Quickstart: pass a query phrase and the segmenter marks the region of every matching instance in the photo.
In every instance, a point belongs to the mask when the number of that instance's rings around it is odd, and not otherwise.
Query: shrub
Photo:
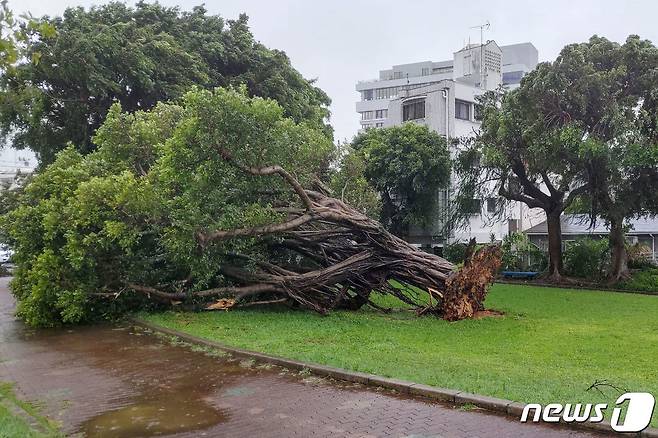
[[[634,269],[646,269],[653,268],[654,266],[651,260],[652,250],[648,246],[638,242],[638,243],[628,246],[627,250],[628,258],[628,264],[629,268]]]
[[[451,244],[445,245],[443,248],[443,258],[455,264],[463,263],[464,262],[467,244],[463,242],[456,242]]]
[[[566,274],[575,277],[588,279],[598,281],[604,278],[610,261],[609,243],[607,239],[600,239],[582,238],[568,245],[564,253],[564,265]]]
[[[502,262],[501,269],[512,271],[529,271],[540,272],[546,269],[547,265],[547,256],[542,250],[529,240],[528,236],[522,233],[511,233],[503,239],[502,248]]]
[[[658,268],[654,268],[642,270],[637,272],[632,275],[631,279],[625,281],[618,284],[620,288],[632,290],[652,292],[658,293]]]

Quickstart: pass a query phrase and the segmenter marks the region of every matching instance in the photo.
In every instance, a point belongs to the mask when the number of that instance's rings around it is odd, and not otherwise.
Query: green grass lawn
[[[586,388],[598,379],[635,392],[649,392],[658,398],[658,297],[628,294],[498,284],[493,286],[486,302],[487,307],[505,312],[506,316],[450,323],[431,317],[419,318],[408,312],[397,312],[387,315],[364,309],[358,312],[338,311],[324,317],[305,311],[293,311],[283,308],[244,309],[225,312],[143,314],[139,316],[154,323],[234,346],[301,360],[524,402],[614,403],[618,395],[615,390],[602,388],[604,394]],[[658,426],[658,414],[654,413],[653,426]]]
[[[54,438],[63,436],[58,431],[56,426],[49,420],[39,414],[37,409],[33,406],[16,398],[9,383],[0,382],[0,438]],[[34,424],[38,425],[38,430],[32,427],[28,421],[28,418],[32,419]]]

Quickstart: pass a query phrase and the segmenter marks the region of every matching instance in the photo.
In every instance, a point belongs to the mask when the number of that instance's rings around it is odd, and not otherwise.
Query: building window
[[[471,106],[469,102],[459,100],[455,99],[455,118],[465,120],[470,120],[470,108]]]
[[[432,69],[433,73],[436,74],[452,73],[453,69],[452,65],[448,67],[437,67]]]
[[[474,105],[474,119],[477,121],[482,121],[483,117],[483,110],[484,108],[482,104],[477,103],[475,104]]]
[[[504,72],[502,75],[502,80],[503,84],[507,85],[510,84],[519,84],[524,75],[524,71],[515,71],[511,72]]]
[[[365,90],[361,91],[362,99],[364,101],[374,100],[373,99],[373,90],[371,89],[369,90]]]
[[[403,121],[413,120],[417,119],[421,119],[425,117],[425,99],[418,99],[403,103]]]
[[[364,120],[369,120],[373,119],[374,111],[365,111],[361,113],[361,119]]]
[[[363,127],[361,128],[365,130],[371,128],[372,126],[372,124],[362,124],[361,126]]]
[[[381,122],[377,122],[376,124],[375,122],[375,127],[378,128],[379,128],[383,127],[383,123]]]
[[[495,213],[497,209],[498,202],[497,198],[487,198],[486,202],[487,212],[488,213]]]
[[[431,69],[429,68],[422,68],[421,71],[421,76],[425,76],[430,75]]]
[[[398,87],[388,87],[384,88],[379,88],[374,90],[375,94],[374,98],[377,99],[389,99],[397,96],[398,92]]]
[[[393,75],[393,79],[401,79],[402,77],[402,72],[400,71],[394,71]]]
[[[388,114],[388,109],[384,109],[380,110],[376,110],[375,113],[375,117],[376,119],[387,118]]]
[[[471,199],[467,201],[467,205],[465,206],[468,213],[472,215],[480,215],[481,213],[481,200],[479,199]]]

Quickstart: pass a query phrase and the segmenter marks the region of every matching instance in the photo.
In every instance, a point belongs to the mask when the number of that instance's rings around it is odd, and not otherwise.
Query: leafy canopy
[[[30,42],[37,38],[44,37],[52,37],[56,35],[56,30],[50,23],[41,21],[34,20],[31,16],[27,15],[16,17],[12,10],[8,6],[8,0],[2,0],[0,3],[0,72],[13,71],[19,62],[31,61],[35,64],[39,62],[41,53],[37,51],[31,51],[29,59],[25,59],[25,51]]]
[[[338,163],[339,167],[337,171],[333,172],[331,180],[331,187],[335,196],[348,203],[352,206],[373,219],[379,219],[381,212],[381,200],[378,193],[369,182],[365,175],[366,162],[363,154],[356,153],[349,143],[345,145],[339,145],[339,151],[342,156]]]
[[[436,211],[439,189],[447,187],[450,181],[451,160],[445,139],[425,126],[412,123],[407,123],[402,125],[388,128],[369,129],[355,137],[352,146],[354,152],[364,161],[363,175],[372,187],[379,193],[382,205],[381,216],[382,223],[395,233],[405,233],[409,225],[427,225],[436,218]]]
[[[648,40],[642,40],[636,36],[630,36],[624,44],[618,44],[599,37],[592,37],[589,42],[567,46],[561,56],[563,69],[572,72],[569,87],[584,91],[562,95],[557,102],[570,116],[569,124],[577,128],[583,139],[578,154],[587,161],[587,176],[590,182],[585,204],[592,216],[601,215],[607,220],[619,220],[638,215],[657,212],[658,194],[657,190],[645,190],[658,184],[658,95],[656,89],[658,82],[658,48]]]
[[[152,108],[158,102],[179,99],[193,84],[205,88],[246,85],[249,95],[275,99],[284,108],[284,114],[298,122],[306,121],[331,135],[331,128],[327,125],[329,97],[293,68],[285,52],[269,49],[255,40],[248,27],[247,16],[242,14],[237,20],[225,20],[218,16],[208,15],[202,5],[184,13],[178,8],[139,1],[134,8],[115,2],[86,9],[79,7],[67,9],[61,17],[44,17],[34,22],[33,28],[49,30],[25,41],[23,58],[14,69],[4,71],[0,78],[0,129],[3,134],[12,136],[14,147],[34,149],[42,163],[50,163],[58,151],[71,141],[81,153],[88,153],[96,147],[92,137],[103,122],[112,103],[119,102],[125,111],[134,111]]]
[[[481,132],[459,157],[457,169],[461,188],[457,197],[457,213],[467,210],[459,207],[471,198],[498,195],[507,200],[524,202],[530,207],[543,209],[547,215],[549,231],[550,272],[554,277],[562,267],[559,216],[565,209],[588,210],[593,219],[599,215],[611,224],[615,238],[610,241],[623,252],[624,240],[619,234],[625,218],[658,211],[658,191],[646,189],[658,185],[658,120],[656,86],[658,82],[658,50],[651,42],[632,35],[622,45],[594,35],[588,42],[566,46],[554,62],[541,64],[523,79],[520,88],[507,93],[489,93],[483,97],[483,120]],[[614,265],[623,271],[622,256]],[[501,203],[500,214],[506,213],[505,205]]]
[[[251,239],[221,241],[200,252],[195,234],[200,231],[261,225],[281,218],[275,206],[293,200],[281,179],[249,176],[220,158],[217,149],[227,150],[242,163],[254,166],[281,164],[305,184],[325,170],[335,147],[321,130],[285,117],[283,108],[273,101],[248,97],[244,88],[238,91],[219,88],[213,91],[196,90],[186,94],[179,105],[160,103],[150,111],[123,112],[119,104],[113,105],[94,139],[99,149],[85,156],[71,146],[58,153],[54,163],[35,176],[22,195],[18,206],[2,218],[2,227],[15,251],[16,271],[11,287],[18,300],[18,315],[30,324],[44,326],[85,321],[113,316],[129,308],[133,310],[146,302],[124,291],[125,283],[158,284],[185,279],[185,288],[200,290],[231,283],[220,273],[228,253],[239,251],[256,259],[267,259],[266,249]]]

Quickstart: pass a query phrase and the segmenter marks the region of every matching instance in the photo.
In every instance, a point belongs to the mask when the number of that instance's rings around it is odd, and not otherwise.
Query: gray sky
[[[206,7],[210,13],[219,14],[226,18],[236,18],[241,11],[250,16],[250,27],[256,38],[269,47],[284,50],[291,59],[294,66],[308,78],[318,78],[318,85],[332,97],[332,123],[338,140],[351,139],[359,127],[355,104],[359,97],[354,87],[357,80],[375,78],[380,70],[398,64],[427,60],[447,60],[469,39],[479,42],[479,31],[470,28],[488,21],[492,24],[484,39],[494,39],[501,45],[530,41],[538,48],[540,60],[553,60],[565,44],[584,41],[594,33],[622,43],[628,34],[637,34],[658,44],[658,0],[578,0],[508,1],[488,0],[452,1],[325,0],[321,2],[308,0],[280,0],[208,1]],[[34,15],[60,15],[67,6],[101,4],[103,0],[10,0],[10,7],[20,12],[29,11]],[[162,4],[189,9],[203,1],[199,0],[160,0]]]

